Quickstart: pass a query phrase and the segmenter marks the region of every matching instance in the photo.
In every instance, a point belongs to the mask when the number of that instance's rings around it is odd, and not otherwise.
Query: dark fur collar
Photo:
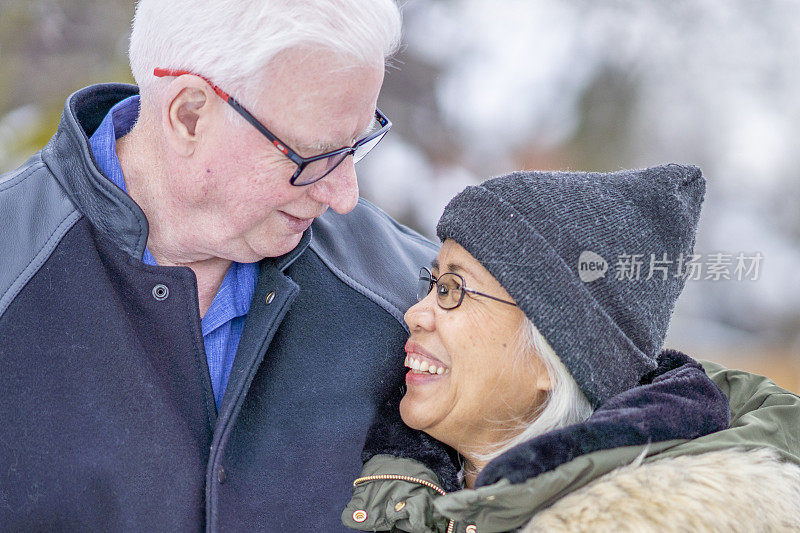
[[[545,434],[515,447],[489,463],[477,478],[476,487],[493,484],[502,478],[518,484],[553,469],[581,455],[605,449],[676,439],[690,439],[728,428],[730,415],[727,398],[705,374],[701,366],[691,358],[677,351],[665,349],[658,358],[658,368],[643,378],[640,385],[611,398],[597,409],[587,421]],[[368,435],[362,457],[365,462],[376,454],[386,454],[418,460],[438,474],[444,490],[449,492],[459,489],[457,456],[453,450],[423,433],[409,428],[400,419],[398,406],[404,392],[399,386],[384,402]]]

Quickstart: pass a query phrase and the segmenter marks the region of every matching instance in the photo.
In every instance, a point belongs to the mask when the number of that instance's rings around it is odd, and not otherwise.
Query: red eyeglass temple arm
[[[189,71],[181,70],[173,70],[161,68],[154,68],[154,76],[159,77],[189,75],[193,75],[199,77],[208,83],[217,94],[224,100],[230,103],[231,97],[225,92],[205,77]]]

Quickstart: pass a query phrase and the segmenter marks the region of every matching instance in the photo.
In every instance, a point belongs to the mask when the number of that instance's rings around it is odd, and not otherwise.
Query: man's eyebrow
[[[320,154],[336,150],[343,147],[330,143],[317,142],[319,143],[307,144],[297,144],[297,151],[302,153],[309,154],[309,155],[305,157],[313,157]]]
[[[377,129],[378,124],[377,120],[374,116],[369,125],[357,135],[354,140],[350,144],[342,146],[337,144],[320,142],[308,144],[304,144],[293,138],[294,143],[287,141],[290,147],[296,147],[295,149],[299,152],[310,154],[308,157],[312,157],[323,153],[349,147],[355,142],[365,137]]]
[[[362,139],[371,133],[379,128],[379,124],[376,116],[373,116],[369,124],[355,137],[355,141]]]

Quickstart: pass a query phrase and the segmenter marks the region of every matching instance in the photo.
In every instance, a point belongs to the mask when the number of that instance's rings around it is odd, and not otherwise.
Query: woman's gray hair
[[[515,342],[511,343],[509,356],[521,358],[520,364],[532,364],[531,357],[538,357],[550,377],[551,387],[545,400],[534,414],[532,420],[519,420],[518,435],[497,445],[486,454],[475,454],[475,458],[488,462],[517,445],[550,431],[584,421],[590,417],[593,411],[589,402],[553,349],[531,321],[526,318],[521,325]]]
[[[144,94],[166,82],[155,77],[152,72],[156,67],[188,70],[206,77],[245,104],[258,94],[261,75],[273,57],[281,51],[300,45],[320,46],[352,61],[354,65],[369,64],[387,58],[395,52],[400,42],[401,28],[400,11],[393,0],[138,0],[129,47],[129,56],[132,74]]]

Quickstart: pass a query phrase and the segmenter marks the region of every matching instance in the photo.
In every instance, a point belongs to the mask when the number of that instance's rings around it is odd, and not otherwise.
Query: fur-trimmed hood
[[[521,532],[526,533],[551,532],[599,533],[648,532],[660,533],[701,532],[751,533],[758,532],[800,532],[800,466],[782,461],[774,448],[761,448],[753,450],[730,449],[693,456],[679,456],[642,464],[642,458],[629,465],[617,469],[560,499],[550,507],[537,514]]]

